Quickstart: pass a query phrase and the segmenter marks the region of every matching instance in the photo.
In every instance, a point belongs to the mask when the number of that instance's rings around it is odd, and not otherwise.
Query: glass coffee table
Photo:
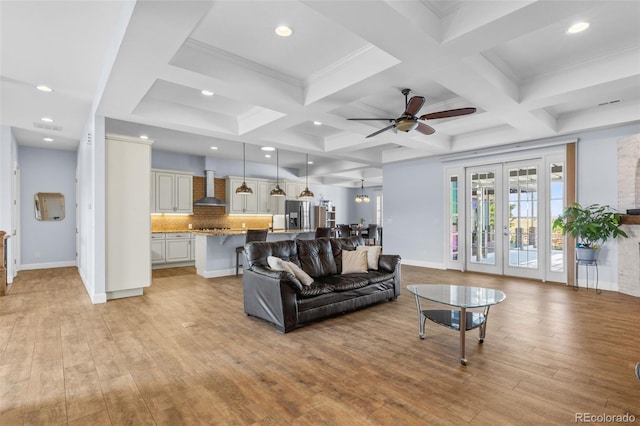
[[[419,330],[420,339],[425,339],[425,324],[426,318],[438,324],[460,331],[460,361],[462,365],[466,365],[467,361],[465,357],[465,332],[479,327],[479,342],[483,343],[485,337],[487,320],[490,306],[495,305],[505,300],[506,296],[502,291],[488,288],[442,284],[420,284],[416,285],[408,285],[407,290],[415,296],[418,314]],[[454,310],[423,310],[421,306],[422,299],[458,308]],[[467,308],[484,308],[482,312],[467,312]]]

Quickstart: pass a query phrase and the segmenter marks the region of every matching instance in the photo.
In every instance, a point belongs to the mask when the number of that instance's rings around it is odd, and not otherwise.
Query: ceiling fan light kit
[[[392,123],[386,127],[366,136],[366,138],[372,137],[391,129],[407,132],[414,130],[426,135],[432,134],[436,131],[432,127],[419,121],[452,117],[470,114],[475,112],[476,108],[469,107],[425,114],[419,117],[415,116],[425,103],[425,98],[421,96],[414,96],[408,99],[410,89],[403,89],[402,93],[405,97],[405,111],[399,118],[348,118],[348,120],[365,121],[388,121]]]

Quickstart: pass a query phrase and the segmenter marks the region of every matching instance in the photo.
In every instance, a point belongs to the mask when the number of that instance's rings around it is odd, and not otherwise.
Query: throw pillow
[[[342,274],[355,273],[367,273],[367,252],[361,250],[351,251],[342,250]]]
[[[358,246],[355,250],[361,251],[365,251],[367,254],[367,262],[369,270],[378,270],[378,263],[382,248],[381,246]]]
[[[314,281],[314,279],[310,276],[302,269],[299,266],[292,262],[286,262],[288,267],[292,270],[294,274],[303,285],[307,286],[311,285]]]
[[[274,256],[267,256],[267,262],[271,269],[278,271],[284,271],[292,273],[302,284],[308,286],[312,284],[314,280],[299,267],[295,263],[291,262],[284,261],[284,260]]]
[[[277,271],[285,271],[293,273],[293,271],[288,267],[287,262],[282,259],[279,258],[274,256],[268,256],[267,258],[267,262],[270,268]]]

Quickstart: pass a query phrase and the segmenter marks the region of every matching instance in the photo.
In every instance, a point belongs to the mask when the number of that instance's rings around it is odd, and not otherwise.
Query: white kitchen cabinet
[[[242,178],[229,178],[227,181],[227,199],[230,201],[227,207],[227,214],[257,214],[258,212],[257,181],[253,180],[246,180],[246,185],[253,190],[253,194],[241,195],[235,193],[236,189],[241,186],[243,181]]]
[[[167,233],[165,239],[165,262],[176,262],[191,261],[191,233]]]
[[[153,233],[151,237],[151,260],[152,264],[157,264],[165,262],[165,233]]]
[[[258,190],[257,191],[258,214],[284,214],[285,198],[270,195],[271,191],[276,185],[275,181],[258,181],[257,186]]]
[[[155,198],[155,213],[174,213],[193,214],[193,176],[190,174],[165,171],[155,171],[153,174],[155,178],[154,189],[152,198]]]
[[[190,241],[190,259],[191,261],[195,261],[196,253],[196,249],[195,251],[196,245],[196,239],[195,234],[191,234]]]
[[[305,183],[303,182],[287,181],[285,184],[286,199],[293,200],[299,200],[299,195],[306,187]]]

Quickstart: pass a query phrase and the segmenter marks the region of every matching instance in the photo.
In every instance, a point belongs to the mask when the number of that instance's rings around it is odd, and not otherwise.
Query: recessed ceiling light
[[[323,124],[319,121],[313,121],[313,124],[317,126],[319,126]]]
[[[315,163],[313,161],[309,161],[308,160],[307,164],[311,165]]]
[[[570,27],[567,29],[566,33],[569,34],[573,34],[581,32],[585,30],[591,25],[587,22],[580,22],[575,24],[574,24]]]
[[[36,88],[41,91],[46,92],[48,93],[53,91],[53,89],[48,86],[44,85],[40,85],[36,86]]]
[[[275,33],[279,36],[283,37],[287,37],[291,35],[292,34],[292,30],[290,27],[283,25],[282,25],[275,28]]]
[[[269,154],[265,154],[265,158],[271,158],[271,155]]]
[[[263,146],[265,147],[261,147],[261,150],[266,151],[275,151],[275,148],[273,147],[267,146]]]
[[[46,142],[52,142],[55,140],[49,137],[45,137],[42,139]]]
[[[49,123],[52,123],[54,120],[52,118],[48,117],[43,117],[42,116],[41,121]]]
[[[216,146],[211,146],[210,149],[212,150],[216,150],[219,148]]]
[[[207,96],[213,96],[214,94],[215,93],[206,89],[201,91],[202,95]]]
[[[146,135],[140,135],[139,138],[144,140],[148,140],[149,137]]]

